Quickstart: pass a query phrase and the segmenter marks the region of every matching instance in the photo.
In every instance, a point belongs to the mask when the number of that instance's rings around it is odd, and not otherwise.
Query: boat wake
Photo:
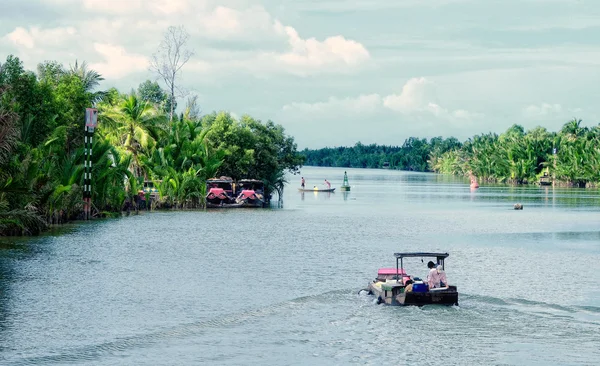
[[[201,321],[183,324],[140,335],[131,336],[118,338],[112,341],[75,348],[57,354],[26,358],[12,363],[14,365],[37,365],[41,363],[79,363],[96,360],[108,356],[112,356],[131,349],[147,347],[177,338],[185,338],[204,334],[211,331],[237,327],[256,320],[277,314],[283,311],[290,312],[299,310],[307,304],[318,302],[327,303],[343,294],[351,295],[352,289],[342,290],[337,289],[323,293],[299,297],[261,308],[216,317]]]
[[[538,301],[529,300],[521,298],[509,298],[503,299],[495,297],[479,295],[473,295],[466,294],[462,295],[463,299],[473,300],[474,302],[485,303],[495,305],[503,305],[507,306],[516,305],[521,305],[525,306],[546,308],[570,313],[585,312],[593,314],[600,314],[600,307],[592,306],[570,305],[562,305]]]
[[[239,312],[225,316],[221,315],[205,320],[177,325],[144,334],[117,338],[111,341],[83,346],[61,351],[54,354],[26,358],[14,361],[13,365],[31,365],[43,363],[83,363],[115,356],[132,349],[150,347],[156,344],[162,344],[173,340],[197,336],[225,329],[239,327],[265,318],[283,313],[294,314],[306,308],[320,303],[329,305],[340,302],[352,302],[353,298],[362,303],[357,310],[363,315],[365,307],[377,307],[375,299],[364,291],[358,294],[355,288],[330,290],[328,292],[298,297],[264,307]],[[515,312],[532,315],[543,315],[555,317],[568,317],[595,326],[600,326],[600,307],[588,306],[567,306],[516,298],[503,299],[495,297],[479,295],[461,294],[459,302],[461,306],[448,306],[427,305],[422,308],[385,307],[388,314],[392,311],[409,312],[413,313],[421,309],[426,311],[441,308],[441,314],[448,314],[447,311],[488,312],[491,306],[503,308]],[[588,314],[599,321],[588,319],[581,319],[580,314]]]

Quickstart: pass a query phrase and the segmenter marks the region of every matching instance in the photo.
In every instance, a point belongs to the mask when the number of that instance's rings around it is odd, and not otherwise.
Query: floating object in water
[[[519,203],[515,203],[517,204],[514,204],[514,209],[517,210],[521,210],[523,209],[523,205]]]
[[[345,170],[344,174],[344,178],[342,186],[340,187],[340,191],[350,191],[350,187],[347,176],[347,172]]]

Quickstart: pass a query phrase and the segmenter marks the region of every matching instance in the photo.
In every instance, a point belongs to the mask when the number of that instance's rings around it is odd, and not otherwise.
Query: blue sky
[[[190,93],[198,95],[203,111],[226,110],[238,116],[247,113],[262,120],[270,119],[282,125],[297,141],[299,148],[350,145],[357,142],[401,145],[407,137],[454,136],[462,140],[479,133],[502,132],[515,122],[528,129],[540,125],[556,131],[572,117],[582,118],[585,125],[591,126],[599,123],[596,105],[599,97],[600,69],[600,1],[580,0],[270,0],[261,1],[241,0],[222,1],[202,0],[2,0],[0,7],[0,57],[15,53],[32,70],[42,60],[57,60],[67,65],[83,59],[105,77],[103,88],[115,86],[125,91],[154,76],[148,70],[148,62],[168,25],[184,25],[191,35],[190,46],[196,54],[182,71],[181,83]]]

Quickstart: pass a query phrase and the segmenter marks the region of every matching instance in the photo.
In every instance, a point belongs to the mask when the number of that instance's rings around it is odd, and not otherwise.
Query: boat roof
[[[232,180],[216,179],[207,179],[207,182],[214,183],[231,183],[234,181]]]
[[[237,181],[240,182],[250,182],[265,183],[261,180],[253,179],[241,179]]]
[[[396,258],[417,257],[431,257],[442,258],[446,258],[450,255],[447,253],[425,252],[403,252],[399,253],[393,253]]]

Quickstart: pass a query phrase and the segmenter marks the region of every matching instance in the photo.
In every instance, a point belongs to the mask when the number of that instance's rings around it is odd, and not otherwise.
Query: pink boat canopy
[[[223,193],[224,193],[224,189],[220,188],[210,188],[209,192],[215,194],[215,195],[219,195]]]
[[[255,191],[253,190],[242,190],[240,194],[241,198],[243,199],[247,199],[252,197],[255,193]]]
[[[393,268],[382,268],[378,269],[378,275],[394,275],[398,274],[401,275],[406,275],[406,273],[403,269],[397,268],[399,269]]]

